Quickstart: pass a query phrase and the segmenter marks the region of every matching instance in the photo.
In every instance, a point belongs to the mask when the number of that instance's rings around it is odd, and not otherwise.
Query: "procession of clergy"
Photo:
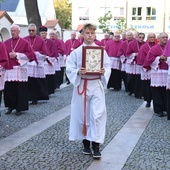
[[[83,44],[83,37],[81,37],[81,30],[78,38],[76,38],[76,32],[71,32],[71,38],[64,42],[58,38],[57,32],[53,31],[49,32],[49,38],[47,38],[47,28],[43,26],[39,29],[40,33],[40,36],[37,35],[37,29],[35,24],[29,24],[28,29],[29,35],[22,38],[19,36],[20,32],[20,26],[13,24],[11,27],[11,38],[5,41],[4,43],[0,42],[0,104],[2,97],[2,91],[3,93],[5,106],[9,110],[4,114],[10,114],[15,110],[15,115],[21,115],[25,111],[29,109],[29,101],[35,106],[39,100],[49,100],[49,95],[55,93],[55,89],[58,89],[63,82],[65,71],[65,64],[67,59],[72,51]],[[121,35],[117,32],[113,33],[105,33],[104,38],[100,41],[96,39],[93,41],[97,45],[103,47],[106,51],[110,59],[110,63],[111,73],[107,88],[116,91],[120,91],[122,87],[122,81],[123,81],[125,89],[129,96],[133,95],[138,99],[143,98],[146,103],[145,107],[151,107],[151,101],[153,101],[153,110],[159,117],[163,117],[166,112],[167,116],[167,119],[170,120],[170,71],[169,67],[170,63],[170,39],[168,42],[168,34],[164,32],[160,33],[157,37],[154,33],[149,33],[145,39],[145,33],[134,33],[131,31],[125,31]],[[67,83],[70,83],[66,75]]]

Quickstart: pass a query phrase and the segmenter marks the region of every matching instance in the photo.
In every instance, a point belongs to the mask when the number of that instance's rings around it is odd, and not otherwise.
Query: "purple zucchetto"
[[[44,32],[42,31],[47,32],[47,27],[43,26],[42,25],[39,29],[39,32]]]

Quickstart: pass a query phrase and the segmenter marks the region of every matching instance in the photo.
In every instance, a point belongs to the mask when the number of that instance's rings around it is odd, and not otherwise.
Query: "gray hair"
[[[16,24],[12,24],[10,28],[16,27],[20,32],[20,26]]]
[[[34,27],[36,31],[37,29],[37,28],[35,24],[34,23],[30,23],[28,26],[28,30],[30,27]]]

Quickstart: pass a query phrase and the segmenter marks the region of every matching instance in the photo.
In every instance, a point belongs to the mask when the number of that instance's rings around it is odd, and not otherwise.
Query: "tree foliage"
[[[124,18],[122,18],[116,22],[116,26],[120,34],[127,29],[126,26],[127,28],[126,23],[126,19]]]
[[[116,26],[120,34],[123,32],[128,30],[129,31],[137,31],[131,24],[130,28],[127,28],[126,19],[127,18],[122,18],[116,22]]]
[[[108,11],[104,16],[99,18],[98,20],[100,24],[99,26],[100,30],[101,28],[104,33],[106,32],[109,32],[110,31],[109,26],[110,26],[110,22],[109,22],[112,18],[112,16],[111,11]]]
[[[56,13],[56,16],[59,21],[61,24],[63,28],[67,29],[71,29],[72,12],[72,4],[67,1],[69,0],[54,0],[55,9]]]

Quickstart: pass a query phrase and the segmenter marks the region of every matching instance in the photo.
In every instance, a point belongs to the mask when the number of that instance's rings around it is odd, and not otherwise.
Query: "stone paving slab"
[[[129,156],[133,150],[138,141],[145,129],[153,115],[153,113],[152,108],[146,108],[144,107],[145,103],[143,103],[140,107],[131,117],[124,125],[116,135],[103,150],[102,154],[102,158],[99,162],[95,161],[89,166],[87,170],[95,170],[93,169],[101,170],[106,169],[110,170],[112,169],[117,170],[121,170]]]
[[[165,116],[161,118],[154,115],[149,124],[146,128],[140,139],[137,144],[133,151],[127,160],[127,161],[122,169],[123,170],[130,170],[128,169],[137,170],[135,169],[142,170],[170,170],[170,121],[168,121],[166,116]]]
[[[70,104],[71,100],[72,92],[72,86],[63,86],[66,88],[62,88],[58,90],[57,89],[54,95],[53,93],[50,97],[50,100],[46,101],[39,101],[37,105],[29,105],[29,110],[24,112],[24,114],[19,116],[15,116],[14,112],[9,115],[4,115],[5,111],[6,111],[4,107],[2,108],[3,110],[1,111],[2,115],[0,118],[0,140],[22,129],[32,124],[33,123],[38,121],[55,112],[65,107]]]
[[[53,125],[41,133],[38,134],[22,144],[6,153],[0,157],[0,169],[3,170],[9,169],[16,170],[29,169],[34,170],[44,170],[48,169],[63,170],[79,170],[86,170],[93,161],[92,156],[84,156],[82,153],[82,145],[81,141],[73,142],[69,142],[68,137],[69,117],[66,118]],[[108,144],[139,107],[143,102],[142,100],[136,99],[133,96],[129,97],[124,91],[116,92],[109,90],[106,94],[106,102],[108,114],[105,143],[101,146],[101,150]],[[68,98],[63,101],[63,105],[67,104]],[[48,106],[47,110],[51,108]],[[48,112],[52,112],[50,109]],[[42,109],[41,106],[39,109]],[[38,108],[36,108],[39,112]]]

